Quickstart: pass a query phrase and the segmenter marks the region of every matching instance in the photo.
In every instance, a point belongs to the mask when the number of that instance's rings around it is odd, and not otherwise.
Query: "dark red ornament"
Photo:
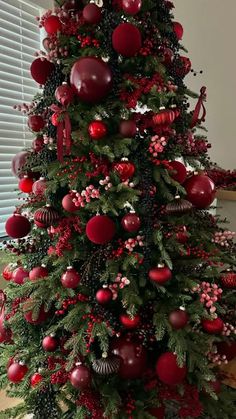
[[[61,106],[68,106],[73,102],[74,96],[74,92],[72,88],[66,83],[64,83],[56,89],[55,96],[58,102],[59,102],[63,105]]]
[[[35,316],[34,317],[33,310],[35,305],[34,301],[30,298],[23,304],[23,309],[24,317],[26,321],[27,322],[34,325],[38,325],[45,322],[47,320],[51,313],[49,311],[45,311],[45,308],[42,304],[37,315]]]
[[[7,376],[9,381],[16,384],[22,381],[27,373],[28,371],[28,367],[25,365],[20,363],[14,362],[10,365],[10,366],[7,371]]]
[[[170,269],[166,266],[164,266],[160,265],[160,266],[153,268],[149,271],[149,279],[154,282],[160,285],[162,285],[169,281],[172,277],[172,273]]]
[[[118,173],[122,182],[126,182],[128,180],[133,177],[135,170],[135,165],[131,162],[128,161],[128,159],[123,159],[122,161],[118,162],[113,165],[114,170]]]
[[[125,57],[132,57],[136,55],[140,50],[142,45],[142,41],[141,34],[138,28],[134,25],[130,23],[122,23],[117,26],[112,35],[112,44],[114,49],[117,53],[122,55]]]
[[[72,68],[70,77],[71,85],[80,99],[85,102],[92,103],[98,103],[107,96],[110,91],[112,87],[112,73],[110,69],[109,65],[99,58],[93,57],[82,57],[74,64]]]
[[[186,311],[181,309],[179,309],[172,311],[169,315],[169,322],[171,325],[173,329],[178,330],[183,328],[187,325],[189,320],[189,316],[187,312]]]
[[[65,288],[73,289],[77,288],[81,280],[81,276],[80,275],[74,268],[70,267],[69,266],[64,274],[62,274],[61,279],[62,286]]]
[[[164,419],[165,417],[165,408],[162,404],[161,406],[154,408],[152,408],[148,409],[148,413],[152,415],[155,418],[160,419]]]
[[[62,24],[58,16],[52,15],[48,17],[47,17],[44,22],[44,27],[47,33],[51,35],[55,34],[60,31],[61,31],[62,25]]]
[[[55,65],[44,58],[43,59],[39,58],[36,58],[32,63],[30,69],[31,75],[32,77],[38,84],[43,85],[46,83],[49,77],[54,70],[55,69]]]
[[[31,130],[35,132],[40,132],[45,126],[45,122],[42,117],[43,116],[37,115],[30,115],[28,119],[28,125]]]
[[[45,351],[48,352],[54,352],[58,347],[58,340],[53,336],[47,336],[43,339],[42,344],[42,346]]]
[[[32,147],[35,152],[41,152],[44,147],[44,141],[43,137],[38,137],[34,139],[32,143]]]
[[[41,177],[40,179],[34,182],[32,189],[33,194],[37,196],[43,196],[45,193],[47,186],[47,184],[45,178]]]
[[[51,122],[54,127],[57,127],[58,126],[60,122],[61,114],[58,112],[54,112],[56,113],[53,113],[50,119],[51,119]]]
[[[125,313],[120,315],[120,321],[123,326],[127,329],[136,329],[139,325],[141,321],[140,315],[138,314],[132,317],[131,317],[127,314]]]
[[[122,8],[124,12],[130,15],[135,15],[141,10],[142,4],[142,0],[122,0],[121,2]]]
[[[11,169],[12,167],[12,173],[17,177],[22,177],[23,175],[23,169],[29,156],[29,152],[27,151],[21,151],[14,156],[12,160],[12,164]]]
[[[217,352],[222,356],[226,356],[226,359],[229,361],[234,360],[232,359],[236,358],[236,341],[232,341],[228,340],[227,341],[219,342],[216,344],[217,348]]]
[[[178,40],[182,40],[183,35],[184,31],[183,26],[178,22],[173,22],[173,29],[176,36]]]
[[[86,226],[86,234],[89,240],[94,243],[97,244],[105,244],[111,241],[115,235],[116,231],[116,227],[114,221],[109,217],[105,215],[99,215],[92,217],[88,222]]]
[[[30,383],[32,387],[36,387],[41,381],[42,383],[43,377],[40,373],[36,373],[32,375],[30,379]]]
[[[78,207],[76,207],[75,203],[73,201],[73,196],[70,194],[66,194],[68,195],[65,195],[62,201],[62,207],[68,212],[72,212],[78,211]]]
[[[136,135],[137,131],[137,126],[135,121],[131,120],[122,120],[120,123],[119,130],[120,134],[124,137],[132,138]]]
[[[236,272],[232,271],[227,271],[221,276],[220,280],[221,279],[222,286],[225,288],[231,289],[235,289],[236,287]]]
[[[173,51],[169,48],[164,48],[164,49],[161,55],[162,57],[162,63],[167,67],[171,65],[174,59],[174,55]]]
[[[91,138],[95,140],[98,140],[104,138],[107,134],[107,127],[105,123],[97,120],[90,123],[88,127],[88,132]]]
[[[141,225],[141,221],[139,217],[136,213],[132,212],[130,212],[123,217],[121,221],[121,224],[124,230],[130,233],[136,232],[140,229]]]
[[[92,380],[90,369],[83,365],[78,365],[80,366],[76,366],[72,372],[71,371],[70,381],[73,387],[78,388],[76,389],[84,390],[91,386],[91,378]]]
[[[49,273],[48,272],[47,268],[44,265],[33,268],[29,273],[29,279],[32,281],[37,281],[39,279],[47,277]]]
[[[24,268],[20,266],[21,267],[16,268],[13,272],[12,277],[12,281],[17,284],[20,285],[22,285],[29,276],[29,272],[24,269]]]
[[[112,292],[109,288],[105,287],[106,288],[99,289],[96,294],[96,299],[99,304],[104,305],[109,304],[107,303],[111,302],[113,296]]]
[[[46,205],[46,206],[37,210],[36,211],[34,214],[34,223],[40,228],[46,228],[51,226],[57,223],[60,217],[57,211],[49,205]]]
[[[179,243],[184,244],[188,241],[188,237],[187,230],[185,226],[183,226],[176,234],[176,239]]]
[[[22,238],[28,235],[31,229],[31,225],[29,220],[25,217],[19,214],[14,214],[14,215],[10,217],[7,221],[5,225],[5,229],[8,236],[12,238],[17,239]]]
[[[179,66],[175,69],[176,73],[179,77],[185,77],[191,70],[192,64],[189,58],[187,57],[182,56],[180,57],[179,58]]]
[[[182,383],[185,378],[187,373],[187,369],[185,365],[182,367],[178,366],[177,360],[177,356],[174,353],[170,352],[166,352],[161,355],[158,359],[156,365],[156,373],[160,381],[168,385],[176,385]]]
[[[13,273],[17,266],[17,264],[15,263],[9,263],[9,264],[5,266],[3,271],[2,274],[3,278],[7,281],[13,280],[12,279]]]
[[[86,5],[83,10],[83,17],[86,23],[91,24],[99,24],[102,18],[101,8],[97,6],[97,5],[93,3],[90,3]]]
[[[32,179],[27,176],[25,176],[20,180],[18,185],[21,192],[27,193],[31,193],[32,191],[33,183],[34,183],[33,179]]]
[[[214,182],[206,175],[198,174],[199,175],[194,175],[189,178],[184,184],[185,189],[187,193],[187,200],[191,202],[196,208],[201,209],[206,209],[211,205],[215,198],[216,191]]]
[[[122,336],[114,339],[111,345],[111,350],[113,354],[121,358],[121,362],[118,374],[121,378],[126,379],[136,379],[141,378],[144,373],[146,369],[147,363],[147,352],[145,348],[140,341],[136,340],[129,336]]]
[[[217,318],[212,320],[208,319],[203,319],[201,323],[204,331],[210,334],[220,334],[222,331],[224,326],[224,322],[218,317]]]
[[[183,163],[182,163],[178,161],[173,161],[169,163],[170,168],[171,166],[170,175],[173,179],[181,184],[184,183],[187,177],[187,170]]]

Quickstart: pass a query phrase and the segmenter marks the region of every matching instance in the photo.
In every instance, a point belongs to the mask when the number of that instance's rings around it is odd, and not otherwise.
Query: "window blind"
[[[0,0],[0,111],[0,237],[5,236],[5,223],[8,217],[12,214],[17,203],[18,192],[16,191],[18,180],[12,175],[11,168],[11,161],[15,154],[24,148],[30,146],[32,141],[32,135],[27,129],[27,118],[12,108],[16,104],[26,103],[30,102],[37,91],[38,87],[31,77],[29,71],[30,65],[33,60],[35,51],[40,49],[40,33],[35,16],[39,16],[41,11],[40,7],[22,0]]]

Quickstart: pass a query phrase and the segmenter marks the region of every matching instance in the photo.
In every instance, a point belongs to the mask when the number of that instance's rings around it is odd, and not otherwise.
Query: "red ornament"
[[[114,49],[117,53],[122,55],[125,57],[132,57],[136,55],[140,50],[142,45],[142,41],[141,34],[138,28],[134,25],[130,23],[122,23],[117,26],[112,35],[112,44]]]
[[[161,382],[162,382],[168,385],[176,385],[182,383],[185,378],[187,373],[187,369],[185,365],[182,367],[178,366],[177,361],[177,357],[174,353],[170,352],[166,352],[161,355],[158,359],[156,365],[156,373]]]
[[[34,325],[38,325],[46,321],[50,315],[50,312],[46,311],[44,305],[41,305],[40,309],[37,315],[35,316],[33,312],[34,307],[35,305],[34,301],[30,298],[24,303],[23,308],[24,317],[26,321],[27,322]]]
[[[162,405],[156,408],[154,408],[148,409],[148,413],[152,415],[155,418],[160,419],[164,419],[165,417],[165,407]]]
[[[45,351],[48,352],[54,352],[58,347],[58,341],[55,337],[51,336],[47,336],[43,339],[42,344],[42,346]]]
[[[73,196],[70,194],[66,194],[68,195],[65,195],[62,201],[62,207],[68,212],[73,212],[78,211],[78,207],[76,207],[75,203],[73,201]]]
[[[120,134],[124,137],[133,138],[136,134],[137,130],[137,126],[135,122],[136,121],[130,120],[122,120],[120,123],[119,130]]]
[[[167,67],[171,65],[174,59],[174,55],[173,51],[169,48],[164,48],[163,52],[162,53],[162,63]]]
[[[130,15],[135,15],[141,10],[142,4],[142,0],[122,0],[121,2],[123,11]]]
[[[187,325],[189,320],[189,316],[187,312],[184,310],[179,309],[172,311],[169,315],[169,322],[171,325],[173,329],[178,330],[183,328]]]
[[[45,178],[41,177],[40,179],[34,182],[32,189],[33,194],[37,196],[43,196],[45,193],[47,185],[46,182]]]
[[[23,151],[18,153],[13,157],[12,162],[12,167],[11,165],[12,173],[17,177],[22,177],[22,175],[23,169],[29,156],[29,152],[27,151]]]
[[[72,88],[66,83],[64,83],[56,89],[55,96],[58,102],[59,102],[63,105],[61,106],[66,106],[70,105],[73,101],[74,97],[74,92]]]
[[[99,289],[96,294],[96,299],[99,304],[104,305],[109,304],[107,303],[111,302],[113,296],[112,291],[108,288],[101,288],[103,289]]]
[[[181,230],[176,233],[176,239],[180,244],[184,244],[188,241],[188,237],[187,230],[185,226],[183,226]]]
[[[65,288],[73,289],[77,288],[81,280],[81,276],[79,274],[74,268],[70,267],[68,267],[66,272],[62,275],[61,280],[62,286]]]
[[[121,378],[126,379],[136,379],[141,378],[146,369],[147,361],[147,352],[143,345],[138,341],[133,339],[129,336],[122,336],[114,339],[111,346],[111,350],[113,354],[121,358],[121,362],[118,374]]]
[[[43,137],[38,137],[34,139],[32,143],[32,147],[35,152],[41,152],[44,147],[44,141]]]
[[[222,331],[224,326],[224,322],[218,317],[215,319],[211,320],[207,319],[203,319],[201,323],[202,323],[202,326],[203,330],[210,334],[220,334]]]
[[[32,281],[37,281],[38,279],[47,277],[49,273],[48,272],[47,268],[44,265],[33,268],[29,273],[29,279]]]
[[[110,69],[109,65],[102,60],[98,58],[94,57],[82,57],[74,64],[72,68],[70,77],[71,85],[75,90],[78,96],[82,101],[90,103],[98,103],[107,96],[110,91],[112,87],[112,73]]]
[[[19,181],[19,185],[18,185],[20,190],[25,193],[31,193],[32,191],[32,189],[34,181],[30,178],[28,176],[24,176],[24,178],[23,178]]]
[[[92,217],[88,222],[86,226],[86,234],[89,240],[94,243],[97,244],[105,244],[111,241],[113,238],[116,232],[116,227],[114,222],[112,219],[105,215],[99,215]]]
[[[94,121],[90,123],[88,127],[88,132],[91,138],[95,140],[98,140],[104,138],[107,134],[107,126],[101,121]]]
[[[187,193],[187,198],[196,208],[201,209],[205,209],[209,207],[212,203],[214,201],[216,192],[214,183],[208,176],[204,175],[193,175],[185,182],[184,186]]]
[[[30,115],[28,119],[28,125],[31,130],[35,132],[40,132],[45,126],[45,122],[42,117],[43,116],[37,115]]]
[[[55,65],[44,58],[43,59],[39,58],[36,58],[32,63],[30,69],[31,75],[34,80],[39,84],[41,85],[45,85],[49,77],[54,70],[55,69]]]
[[[130,233],[136,232],[140,229],[141,223],[141,221],[138,215],[135,213],[130,212],[123,217],[121,221],[121,224],[124,230]]]
[[[179,65],[176,69],[176,74],[180,77],[185,77],[191,70],[192,64],[189,58],[187,57],[182,56],[180,57],[179,58]]]
[[[141,321],[140,315],[138,315],[138,314],[131,318],[128,314],[125,313],[120,315],[120,321],[123,326],[127,329],[136,329],[139,325]]]
[[[135,167],[133,163],[128,161],[128,159],[125,159],[121,161],[114,164],[113,166],[114,170],[118,173],[122,182],[126,182],[128,180],[133,177],[135,171]]]
[[[29,220],[25,217],[19,214],[14,214],[14,215],[10,217],[7,221],[5,225],[5,228],[7,235],[14,239],[17,239],[22,238],[28,235],[31,229],[31,225]]]
[[[84,390],[91,386],[91,374],[90,369],[83,365],[79,365],[71,372],[70,381],[73,387],[78,388],[76,389]]]
[[[17,267],[13,272],[12,277],[12,281],[17,284],[20,285],[22,285],[25,281],[25,279],[29,277],[29,272],[27,271],[22,267]]]
[[[10,264],[6,265],[2,273],[3,278],[7,281],[13,280],[12,279],[13,273],[17,266],[17,264],[13,263],[8,263]]]
[[[54,127],[57,127],[58,126],[60,122],[61,114],[57,112],[56,112],[52,114],[51,118],[51,122]]]
[[[56,15],[52,15],[48,17],[47,17],[44,22],[44,27],[47,33],[51,35],[55,34],[60,31],[61,31],[62,25],[60,20],[59,17],[55,16]]]
[[[30,379],[30,383],[32,387],[35,387],[42,382],[43,378],[41,374],[39,373],[35,373],[35,375],[34,373]]]
[[[101,8],[97,6],[97,5],[93,3],[90,3],[86,5],[83,10],[83,17],[86,23],[91,24],[99,24],[102,18]]]
[[[221,279],[222,286],[225,288],[231,289],[235,289],[236,287],[236,272],[231,271],[227,271],[222,275],[220,279]]]
[[[22,381],[27,373],[28,372],[28,368],[27,366],[23,364],[23,366],[21,363],[13,362],[10,366],[7,371],[7,376],[9,381],[16,384]]]
[[[178,22],[173,22],[173,30],[178,40],[182,40],[183,34],[184,33],[183,26]]]
[[[177,116],[176,112],[173,110],[169,110],[163,109],[157,114],[153,116],[153,121],[155,125],[169,125],[173,123]]]
[[[230,340],[223,342],[219,342],[216,344],[217,348],[217,352],[222,356],[226,356],[226,359],[229,361],[233,360],[236,356],[236,341],[228,341]]]
[[[172,170],[170,170],[170,175],[173,179],[181,184],[184,183],[187,177],[187,172],[186,168],[183,163],[182,163],[178,161],[173,161],[169,163],[169,167],[170,166]]]
[[[37,210],[36,211],[34,214],[34,223],[40,228],[46,228],[51,226],[58,222],[58,221],[60,217],[58,213],[55,209],[48,205],[44,207]]]
[[[149,279],[158,284],[161,285],[165,284],[168,281],[172,278],[172,273],[170,269],[166,266],[161,266],[160,264],[160,266],[153,268],[149,271]]]

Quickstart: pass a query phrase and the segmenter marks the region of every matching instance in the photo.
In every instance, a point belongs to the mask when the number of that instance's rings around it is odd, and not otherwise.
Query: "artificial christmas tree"
[[[24,398],[24,403],[1,414],[0,418],[23,417],[27,412],[37,419],[88,419],[215,418],[224,419],[236,417],[232,409],[235,392],[221,384],[217,369],[219,362],[227,362],[224,352],[235,344],[235,260],[233,234],[224,236],[224,243],[219,238],[225,229],[208,210],[215,197],[215,185],[205,172],[211,166],[207,154],[209,145],[199,129],[205,117],[204,99],[206,95],[204,87],[199,97],[185,86],[184,77],[191,69],[191,63],[180,43],[184,29],[172,16],[173,2],[165,0],[110,0],[90,2],[86,0],[62,0],[56,9],[39,18],[39,26],[45,28],[47,35],[43,42],[45,52],[41,51],[31,67],[32,77],[44,87],[28,108],[29,128],[37,135],[30,149],[16,155],[13,161],[14,174],[20,178],[20,188],[28,193],[14,215],[7,221],[6,231],[13,240],[6,244],[6,250],[17,257],[17,265],[8,265],[4,270],[4,277],[8,282],[1,308],[1,385],[8,388],[9,395]],[[195,111],[189,111],[188,97],[198,98]]]

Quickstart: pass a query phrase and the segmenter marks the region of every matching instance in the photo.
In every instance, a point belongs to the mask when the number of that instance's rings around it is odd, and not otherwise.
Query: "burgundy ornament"
[[[178,330],[183,328],[187,325],[189,320],[189,316],[187,312],[186,311],[181,309],[179,309],[172,311],[169,315],[169,322],[171,325],[173,329]]]
[[[73,102],[74,96],[74,92],[72,88],[66,83],[64,83],[56,89],[55,96],[58,102],[59,102],[63,105],[61,106],[68,106]]]
[[[124,313],[120,315],[120,321],[123,326],[127,329],[136,329],[139,325],[141,321],[140,315],[138,314],[132,317],[125,313]]]
[[[74,387],[77,389],[84,390],[91,386],[91,379],[92,379],[90,370],[89,369],[89,368],[83,365],[78,365],[78,367],[77,365],[71,373],[70,380],[70,381],[73,387]]]
[[[48,277],[49,272],[48,272],[47,268],[43,265],[42,266],[38,266],[33,268],[29,273],[29,279],[34,282],[35,281],[37,281],[39,279]]]
[[[140,229],[141,225],[141,221],[138,215],[135,213],[130,212],[123,217],[121,221],[121,224],[124,230],[130,233],[136,232]]]
[[[16,384],[21,382],[24,378],[28,371],[28,367],[25,365],[20,363],[14,362],[10,365],[10,366],[7,371],[7,376],[9,381]]]
[[[137,130],[137,126],[135,121],[131,120],[122,120],[120,123],[119,130],[120,134],[125,138],[125,137],[132,138],[136,135]]]
[[[113,169],[118,173],[122,182],[126,182],[128,180],[133,177],[135,170],[135,165],[131,162],[128,161],[128,159],[125,159],[121,161],[116,163],[113,165]]]
[[[32,143],[32,147],[34,151],[38,153],[38,152],[42,151],[42,150],[44,147],[44,141],[43,137],[38,137],[34,139]]]
[[[73,289],[77,288],[81,280],[81,276],[80,275],[74,268],[70,267],[68,267],[65,273],[63,273],[61,277],[61,281],[62,285],[64,288]]]
[[[42,382],[43,378],[43,376],[39,373],[35,373],[31,376],[30,381],[31,387],[35,387]]]
[[[33,179],[32,179],[27,176],[25,176],[20,180],[18,185],[21,192],[26,193],[31,193],[32,191],[33,183],[34,183]]]
[[[47,184],[45,178],[41,177],[40,179],[34,182],[32,189],[33,194],[37,196],[41,196],[45,195],[46,187],[47,189]]]
[[[185,77],[191,70],[192,64],[189,58],[184,56],[180,56],[182,57],[179,57],[178,67],[175,69],[176,73],[179,77]]]
[[[58,340],[53,336],[47,336],[43,339],[42,344],[42,346],[45,351],[48,352],[54,352],[58,347]]]
[[[22,285],[29,276],[29,272],[24,269],[24,268],[20,266],[14,270],[12,276],[12,281],[17,284],[20,285]]]
[[[37,315],[35,316],[33,312],[34,307],[35,305],[34,301],[30,298],[28,298],[28,299],[23,305],[23,311],[26,322],[35,325],[39,325],[43,323],[49,318],[50,314],[50,312],[49,311],[45,311],[45,307],[42,304]]]
[[[70,194],[66,194],[68,195],[65,195],[62,201],[62,207],[63,207],[65,211],[73,213],[73,212],[78,211],[78,208],[73,201],[73,196]]]
[[[112,73],[110,69],[109,65],[99,58],[93,57],[82,57],[74,64],[72,68],[70,77],[71,85],[75,90],[77,95],[82,101],[90,103],[98,103],[107,96],[110,91],[112,87]]]
[[[106,124],[102,121],[97,120],[90,123],[88,127],[88,132],[90,136],[93,140],[99,140],[103,138],[107,135],[107,128]]]
[[[178,366],[177,360],[177,356],[174,353],[170,352],[166,352],[161,355],[158,359],[156,365],[156,373],[160,381],[168,385],[176,385],[182,383],[185,378],[187,373],[187,369],[185,365],[182,367]]]
[[[46,206],[37,210],[36,211],[34,214],[34,223],[40,228],[46,228],[51,226],[57,223],[60,217],[57,211],[49,205],[46,205]]]
[[[147,352],[145,348],[140,341],[136,340],[129,336],[122,336],[114,339],[111,345],[111,350],[113,354],[121,358],[121,362],[118,374],[122,378],[126,380],[129,379],[137,379],[141,378],[144,373],[146,369],[147,363]]]
[[[202,319],[202,322],[201,322],[203,330],[208,333],[211,334],[220,334],[222,331],[224,326],[224,322],[218,316],[217,318],[212,320],[208,319]]]
[[[44,27],[47,33],[51,35],[53,35],[60,31],[61,31],[62,25],[62,24],[58,16],[52,15],[51,15],[45,19],[44,23]]]
[[[236,287],[236,272],[232,271],[226,271],[221,277],[220,279],[223,287],[226,288],[231,289],[235,289]]]
[[[35,132],[40,132],[45,126],[45,122],[42,117],[43,116],[37,115],[30,115],[28,119],[28,125],[31,130]]]
[[[138,28],[134,25],[130,23],[120,23],[113,32],[112,37],[112,44],[114,49],[117,53],[122,55],[125,57],[132,57],[136,55],[140,50],[142,45],[142,41],[141,34]]]
[[[206,209],[211,205],[215,198],[216,191],[214,182],[206,175],[198,174],[199,175],[194,175],[189,178],[184,184],[185,189],[187,193],[187,198],[196,208],[201,209]]]
[[[49,77],[55,69],[55,65],[44,58],[43,59],[39,58],[36,58],[32,63],[30,69],[31,75],[34,80],[39,84],[41,85],[45,85]]]
[[[183,35],[184,31],[183,26],[178,22],[173,22],[173,30],[178,40],[182,40]]]
[[[14,239],[17,239],[22,238],[28,235],[31,229],[31,225],[29,220],[25,217],[23,215],[17,214],[12,215],[7,221],[5,225],[5,228],[7,235]]]
[[[90,3],[86,5],[83,10],[83,17],[86,23],[88,24],[92,24],[92,25],[100,23],[100,22],[102,18],[101,8],[97,6],[97,5],[93,3]]]
[[[183,163],[182,163],[178,161],[173,161],[169,163],[170,168],[171,166],[170,175],[173,179],[181,184],[183,184],[185,181],[187,177],[187,170]]]
[[[116,231],[116,227],[114,222],[112,219],[105,215],[96,215],[89,220],[86,226],[86,234],[89,240],[94,243],[97,244],[105,244],[111,241],[115,235]]]
[[[96,294],[96,299],[99,304],[104,305],[109,304],[107,303],[111,302],[113,296],[112,292],[109,288],[105,287],[100,289],[99,289]]]
[[[23,175],[22,176],[23,169],[26,163],[29,153],[28,151],[21,151],[14,156],[12,160],[12,164],[11,169],[12,167],[12,173],[17,177],[22,177]]]
[[[124,12],[130,15],[135,15],[141,10],[142,4],[142,0],[122,0],[121,2],[122,8]]]
[[[150,269],[149,274],[149,279],[157,284],[162,285],[169,281],[172,277],[172,273],[170,269],[166,266],[159,265],[158,267],[153,267],[155,268]]]

